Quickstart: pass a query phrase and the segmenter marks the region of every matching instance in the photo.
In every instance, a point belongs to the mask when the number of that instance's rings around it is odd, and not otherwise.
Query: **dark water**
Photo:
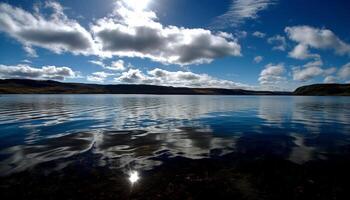
[[[350,180],[350,97],[298,97],[256,96],[153,96],[131,95],[2,95],[0,99],[0,193],[7,199],[15,198],[30,199],[204,199],[208,198],[231,199],[349,199]],[[131,173],[134,180],[129,180]]]

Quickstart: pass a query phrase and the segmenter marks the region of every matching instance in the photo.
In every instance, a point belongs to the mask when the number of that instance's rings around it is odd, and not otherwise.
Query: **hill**
[[[172,95],[180,94],[181,95],[290,95],[290,92],[282,92],[260,91],[253,91],[237,89],[202,88],[171,87],[166,86],[144,85],[129,85],[127,84],[111,85],[85,84],[81,83],[64,83],[56,81],[46,80],[48,81],[22,79],[5,79],[0,81],[0,94],[149,94]]]
[[[81,83],[65,83],[56,81],[48,80],[11,79],[0,79],[0,94],[147,94],[170,95],[286,95],[309,96],[350,96],[350,84],[317,84],[299,87],[293,92],[254,91],[250,90],[234,89],[210,88],[198,88],[176,87],[149,85],[122,84],[112,85],[87,84]]]
[[[315,84],[313,85],[303,86],[296,89],[293,93],[294,95],[311,96],[350,96],[350,84]]]

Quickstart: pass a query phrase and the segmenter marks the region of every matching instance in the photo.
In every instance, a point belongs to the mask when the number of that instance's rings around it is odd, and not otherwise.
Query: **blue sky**
[[[75,0],[49,1],[44,0],[28,1],[2,0],[0,6],[0,78],[17,78],[50,79],[68,82],[77,82],[107,84],[127,83],[132,84],[149,84],[194,87],[216,87],[264,90],[293,90],[298,86],[316,83],[346,83],[350,81],[350,15],[350,2],[343,0],[326,1],[312,0],[192,0],[93,0],[79,1]]]

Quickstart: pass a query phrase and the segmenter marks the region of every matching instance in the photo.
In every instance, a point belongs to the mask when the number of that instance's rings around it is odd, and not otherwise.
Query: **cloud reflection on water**
[[[0,129],[3,133],[0,137],[0,169],[1,173],[20,171],[47,162],[68,163],[75,157],[90,153],[97,165],[124,169],[126,172],[131,165],[133,170],[147,170],[162,164],[162,157],[171,158],[177,156],[193,159],[198,159],[235,153],[258,156],[274,156],[301,164],[313,159],[323,159],[329,153],[340,153],[345,146],[350,144],[349,135],[350,112],[345,111],[350,109],[350,103],[349,98],[313,97],[301,97],[201,96],[170,96],[110,95],[103,96],[93,95],[70,95],[36,96],[29,95],[17,96],[10,96],[1,97],[0,112]]]

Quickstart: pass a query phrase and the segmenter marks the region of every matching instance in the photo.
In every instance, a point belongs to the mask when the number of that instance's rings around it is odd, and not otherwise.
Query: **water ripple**
[[[135,169],[146,170],[162,164],[160,157],[174,157],[179,156],[191,159],[201,159],[236,152],[257,156],[275,156],[298,163],[303,163],[315,159],[324,159],[333,154],[340,154],[350,143],[350,98],[342,97],[294,97],[214,96],[182,96],[100,95],[3,95],[0,101],[0,174],[21,171],[43,163],[54,162],[58,165],[63,166],[67,163],[71,162],[74,157],[89,154],[95,164],[101,166],[107,166],[124,169],[131,165]]]

